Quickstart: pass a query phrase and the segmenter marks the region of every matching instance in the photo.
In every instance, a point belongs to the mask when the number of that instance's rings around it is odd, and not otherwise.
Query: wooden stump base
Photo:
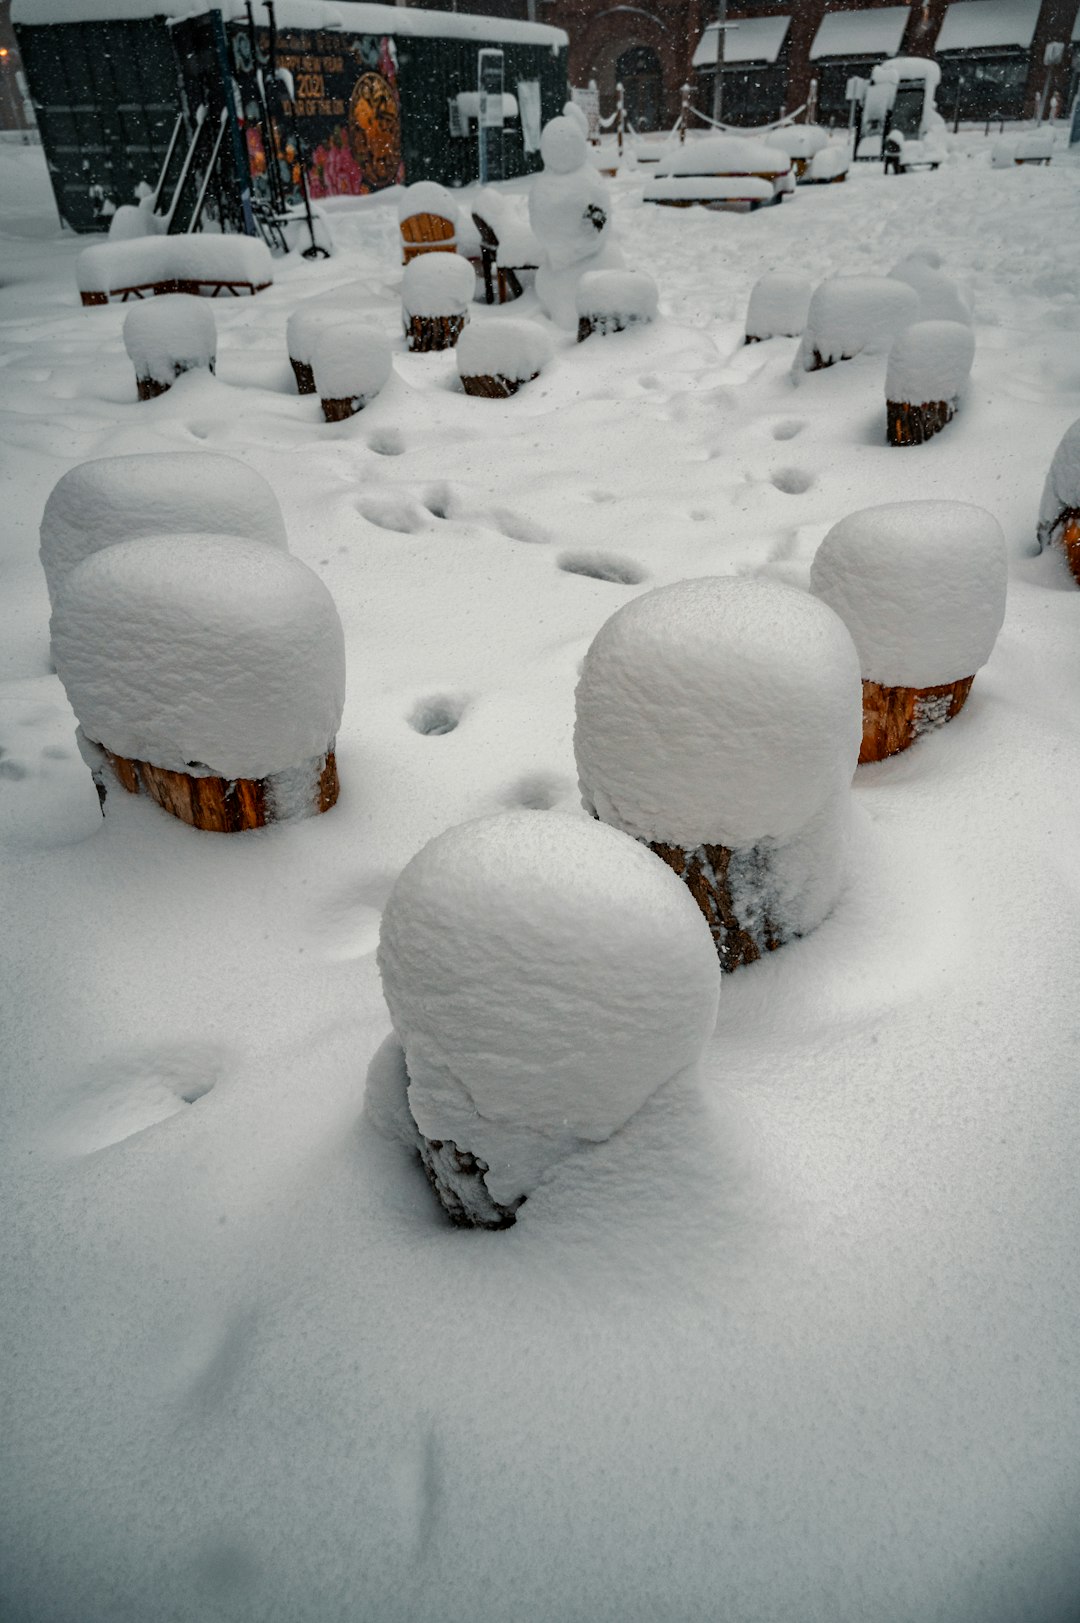
[[[297,360],[290,356],[290,362],[297,385],[298,395],[311,395],[317,393],[312,365]]]
[[[455,347],[467,320],[467,314],[441,316],[411,316],[405,326],[409,351],[415,353],[424,353],[445,350]]]
[[[510,1206],[499,1205],[490,1194],[484,1181],[484,1175],[488,1170],[488,1164],[450,1141],[428,1140],[417,1129],[418,1151],[426,1175],[443,1209],[453,1224],[458,1227],[503,1230],[516,1223],[516,1213],[524,1197]]]
[[[1070,571],[1080,586],[1080,508],[1066,508],[1049,528],[1046,535],[1047,544],[1060,546],[1064,550]]]
[[[139,401],[146,401],[157,398],[167,392],[178,377],[191,370],[200,369],[195,366],[190,366],[180,363],[173,363],[173,380],[166,382],[149,377],[141,377],[137,375],[137,393]],[[210,361],[208,368],[212,376],[215,372],[215,361]]]
[[[769,918],[764,904],[751,918],[744,897],[750,893],[765,897],[769,854],[759,847],[739,852],[720,845],[705,844],[692,849],[650,841],[650,847],[686,884],[704,916],[716,945],[722,971],[729,973],[760,958],[764,952],[776,950],[787,938]],[[736,904],[736,879],[740,907]]]
[[[625,317],[613,314],[608,315],[581,316],[578,323],[577,342],[581,343],[594,334],[605,336],[624,331],[632,326],[645,324],[636,316]]]
[[[334,750],[299,767],[256,780],[222,778],[181,773],[115,754],[106,748],[88,744],[92,772],[104,816],[107,796],[113,781],[132,794],[145,793],[171,815],[194,828],[215,832],[238,832],[321,814],[337,802],[339,787]]]
[[[328,423],[344,421],[362,411],[368,402],[368,397],[353,396],[337,398],[322,398],[321,403],[324,419]]]
[[[533,381],[540,375],[537,371],[527,379],[514,379],[501,374],[486,375],[462,376],[461,380],[465,392],[471,396],[494,399],[507,398],[515,394],[526,382]]]
[[[955,414],[957,403],[953,401],[933,401],[916,404],[905,402],[887,401],[887,437],[889,445],[902,446],[921,444],[941,431]]]
[[[922,688],[887,686],[867,680],[863,680],[863,734],[859,757],[860,764],[880,761],[906,750],[921,736],[942,726],[958,714],[966,702],[975,676],[970,676],[952,683]]]

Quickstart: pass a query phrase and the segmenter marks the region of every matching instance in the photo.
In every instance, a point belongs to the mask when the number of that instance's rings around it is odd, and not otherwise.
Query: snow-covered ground
[[[190,372],[159,400],[137,404],[119,308],[79,308],[72,238],[58,233],[40,148],[0,148],[3,489],[0,672],[3,1010],[0,1616],[15,1623],[970,1623],[1066,1623],[1080,1598],[1080,1210],[1076,966],[1080,937],[1080,597],[1059,555],[1032,556],[1041,487],[1055,445],[1080,410],[1080,163],[992,171],[981,135],[938,172],[886,179],[874,168],[749,216],[643,208],[634,177],[616,182],[617,226],[628,264],[657,278],[662,319],[653,327],[576,346],[562,335],[541,378],[501,403],[460,394],[453,356],[404,353],[393,201],[335,210],[336,259],[279,265],[275,287],[253,300],[217,301],[218,376]],[[997,515],[1010,548],[1010,591],[1004,629],[962,715],[904,755],[856,774],[856,856],[844,899],[819,931],[725,981],[704,1084],[664,1087],[618,1135],[555,1166],[504,1234],[452,1231],[413,1159],[389,1131],[394,1078],[368,1065],[390,1027],[373,960],[381,907],[403,863],[446,825],[506,807],[578,809],[571,739],[577,666],[600,623],[636,591],[696,574],[758,573],[805,587],[815,546],[851,510],[916,497],[975,502]],[[226,451],[264,475],[281,499],[292,550],[327,582],[345,625],[348,661],[339,805],[326,817],[231,838],[197,832],[117,791],[104,822],[48,652],[48,604],[36,533],[48,491],[74,462],[111,453],[181,449]],[[976,361],[960,415],[925,447],[886,447],[881,354],[792,380],[793,338],[741,347],[749,287],[767,269],[882,274],[915,245],[934,246],[975,301]],[[283,334],[296,301],[346,280],[364,284],[363,317],[395,340],[395,377],[363,414],[333,427],[294,389]],[[504,316],[536,315],[532,294]]]

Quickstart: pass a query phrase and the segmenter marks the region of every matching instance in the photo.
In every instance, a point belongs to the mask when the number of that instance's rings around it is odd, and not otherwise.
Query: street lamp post
[[[721,122],[723,105],[723,72],[725,56],[725,34],[727,23],[727,0],[717,0],[717,53],[713,92],[713,111],[712,116],[715,122]]]

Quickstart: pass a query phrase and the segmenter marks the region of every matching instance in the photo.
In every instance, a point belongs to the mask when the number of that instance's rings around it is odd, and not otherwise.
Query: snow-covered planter
[[[435,252],[456,252],[457,208],[449,192],[437,182],[421,181],[406,188],[401,195],[398,206],[399,227],[402,239],[403,261],[407,265],[416,258]]]
[[[219,235],[202,233],[160,235],[96,244],[81,251],[76,262],[77,280],[83,305],[107,304],[114,297],[124,302],[148,294],[179,294],[207,296],[256,294],[274,282],[270,252],[261,240],[233,233]]]
[[[889,353],[886,377],[887,435],[890,445],[901,446],[921,444],[939,432],[954,416],[974,359],[974,338],[970,325],[944,320],[915,322],[899,335]]]
[[[91,768],[105,810],[107,790],[115,784],[149,795],[168,812],[198,829],[232,832],[316,814],[334,805],[338,791],[334,743],[344,700],[344,636],[332,597],[313,571],[288,554],[249,539],[190,533],[123,541],[96,552],[74,567],[62,582],[51,621],[55,665],[78,721],[80,749]]]
[[[455,347],[458,369],[465,392],[471,395],[497,399],[512,396],[525,383],[536,379],[551,357],[551,346],[546,334],[535,324],[522,321],[493,320],[481,323],[470,323]]]
[[[475,274],[469,262],[457,254],[435,253],[414,258],[406,265],[402,285],[403,323],[409,349],[414,352],[426,352],[454,347],[468,319],[468,307],[475,290]]]
[[[845,143],[835,143],[824,147],[817,151],[810,160],[802,177],[805,183],[811,184],[843,183],[846,179],[850,168],[850,156]]]
[[[201,533],[240,536],[283,551],[289,550],[283,518],[274,492],[262,476],[235,458],[211,453],[169,451],[107,457],[78,464],[61,477],[47,499],[40,526],[40,557],[53,606],[65,576],[87,556],[113,544],[146,535]]]
[[[213,313],[204,301],[193,296],[180,294],[167,299],[138,302],[128,311],[123,324],[123,340],[136,374],[138,398],[145,401],[166,393],[178,376],[188,371],[202,368],[214,373],[216,360],[216,326]]]
[[[299,394],[314,394],[316,390],[311,364],[314,349],[323,334],[331,328],[355,323],[364,306],[368,291],[363,283],[349,283],[303,301],[290,312],[286,327],[286,344],[291,366]]]
[[[771,272],[760,277],[752,289],[747,309],[745,342],[749,344],[777,336],[798,337],[804,332],[813,289],[811,279],[799,274],[787,272]]]
[[[942,320],[971,325],[972,313],[969,304],[957,286],[940,268],[940,264],[932,264],[923,254],[916,252],[900,260],[889,273],[889,277],[909,285],[919,297],[919,321]]]
[[[312,353],[312,370],[317,392],[320,396],[324,418],[328,422],[342,421],[359,412],[376,397],[389,379],[393,370],[390,344],[375,330],[338,325],[323,331]]]
[[[1042,494],[1037,532],[1041,550],[1055,544],[1063,549],[1073,575],[1080,585],[1080,418],[1065,433],[1053,457]]]
[[[886,353],[897,334],[919,318],[918,296],[908,285],[888,277],[846,275],[827,279],[818,285],[811,298],[801,344],[794,365],[794,371],[815,371],[863,353]]]
[[[658,290],[655,282],[647,273],[624,270],[597,270],[586,272],[579,280],[576,295],[579,343],[594,333],[604,336],[626,330],[629,326],[649,324],[655,320],[658,309]]]
[[[441,1204],[456,1224],[504,1229],[550,1166],[584,1146],[608,1140],[665,1084],[695,1067],[714,1026],[720,977],[708,932],[682,887],[644,849],[611,828],[572,815],[521,810],[455,826],[430,841],[402,870],[383,912],[377,961],[408,1084],[408,1102],[424,1167]]]
[[[996,519],[982,508],[959,502],[927,500],[887,504],[853,512],[830,529],[811,564],[811,591],[842,618],[856,643],[863,683],[863,733],[859,762],[879,761],[909,747],[920,735],[947,722],[963,708],[976,673],[989,657],[1004,617],[1007,577],[1004,535]]]
[[[850,635],[834,611],[801,591],[757,578],[693,578],[643,594],[622,608],[601,628],[586,655],[578,688],[575,748],[584,807],[647,844],[685,880],[709,923],[724,971],[732,970],[815,928],[833,907],[842,885],[850,812],[850,786],[858,755],[861,724],[859,663]]]

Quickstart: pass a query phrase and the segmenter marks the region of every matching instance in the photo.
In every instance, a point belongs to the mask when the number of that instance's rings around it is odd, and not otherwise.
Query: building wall
[[[10,18],[11,0],[0,0],[0,131],[27,131],[34,128],[33,112],[30,102],[17,44]]]

